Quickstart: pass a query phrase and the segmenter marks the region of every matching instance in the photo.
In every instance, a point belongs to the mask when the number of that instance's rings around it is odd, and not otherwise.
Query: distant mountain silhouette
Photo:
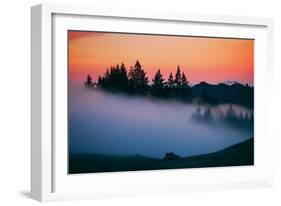
[[[191,89],[191,93],[193,98],[197,98],[205,100],[206,102],[215,103],[234,103],[242,105],[251,108],[253,108],[254,100],[254,88],[247,85],[244,85],[236,82],[231,85],[228,85],[224,83],[214,84],[210,84],[205,82],[201,82],[198,84],[194,85]]]
[[[231,80],[227,80],[222,83],[230,86],[234,84],[239,83],[239,82]]]

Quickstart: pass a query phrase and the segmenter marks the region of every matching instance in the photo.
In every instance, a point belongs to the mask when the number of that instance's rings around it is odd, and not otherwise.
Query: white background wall
[[[30,59],[30,6],[40,3],[40,1],[32,0],[27,1],[21,0],[9,0],[1,2],[0,11],[1,18],[0,47],[0,137],[0,205],[35,205],[39,203],[29,198],[29,181],[30,163],[29,159],[30,151]],[[50,2],[108,6],[118,8],[118,7],[146,9],[164,11],[166,10],[197,13],[238,15],[249,16],[262,16],[274,18],[275,22],[275,52],[274,56],[275,60],[275,102],[276,108],[272,108],[272,129],[276,135],[275,140],[275,177],[276,187],[269,189],[250,189],[235,191],[223,191],[195,193],[171,195],[163,195],[104,199],[76,201],[72,202],[60,202],[54,204],[67,205],[75,205],[79,204],[86,205],[164,205],[226,205],[230,206],[247,205],[281,205],[281,186],[280,182],[281,166],[281,145],[280,118],[281,114],[280,110],[281,100],[281,74],[280,70],[281,48],[281,5],[280,1],[268,0],[233,0],[229,1],[225,0],[195,0],[191,1],[185,0],[171,0],[167,1],[161,0],[68,0],[48,1]]]

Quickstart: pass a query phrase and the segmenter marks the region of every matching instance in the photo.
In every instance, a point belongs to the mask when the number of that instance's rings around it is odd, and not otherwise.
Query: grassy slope
[[[178,160],[170,160],[170,161],[152,158],[139,155],[126,156],[112,155],[84,154],[71,155],[69,161],[69,170],[70,174],[79,173],[107,172],[114,171],[127,171],[144,170],[167,169],[187,168],[210,167],[229,166],[250,165],[254,165],[254,143],[253,138],[240,143],[234,145],[222,150],[213,153],[182,158]]]

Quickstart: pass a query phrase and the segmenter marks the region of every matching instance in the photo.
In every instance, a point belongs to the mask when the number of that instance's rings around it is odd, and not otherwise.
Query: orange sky
[[[245,83],[253,84],[254,60],[254,40],[213,38],[193,37],[145,35],[95,32],[90,32],[68,31],[69,59],[69,72],[71,81],[83,81],[88,73],[96,80],[99,75],[103,75],[107,67],[123,62],[128,70],[138,59],[150,80],[159,68],[166,79],[171,71],[174,75],[178,64],[186,75],[188,80],[193,84],[203,81],[211,83],[217,83],[229,80],[233,80]]]

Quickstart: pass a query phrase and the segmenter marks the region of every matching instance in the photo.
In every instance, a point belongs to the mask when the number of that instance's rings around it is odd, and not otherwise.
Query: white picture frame
[[[31,197],[40,201],[62,200],[127,195],[215,190],[213,189],[229,189],[273,186],[273,176],[272,143],[273,139],[268,130],[267,110],[270,106],[270,96],[266,92],[271,86],[273,67],[273,20],[268,18],[226,16],[218,15],[207,15],[171,12],[159,13],[160,12],[126,10],[50,4],[41,4],[31,8],[31,79],[32,83],[31,90],[32,95],[31,104],[32,111],[31,118]],[[65,55],[67,47],[65,32],[69,29],[118,31],[123,32],[134,31],[135,33],[180,34],[186,34],[188,26],[193,28],[192,35],[235,37],[249,37],[257,39],[255,47],[255,116],[255,165],[250,167],[240,167],[188,169],[150,171],[128,172],[109,174],[88,174],[71,176],[66,173],[67,152],[66,130],[64,121],[67,115],[65,100],[67,96],[66,88],[67,82],[67,75]],[[167,24],[175,29],[172,31],[167,30]],[[131,26],[136,23],[141,26],[137,28]],[[118,29],[115,21],[121,22]],[[153,24],[159,24],[159,27],[154,27]]]

